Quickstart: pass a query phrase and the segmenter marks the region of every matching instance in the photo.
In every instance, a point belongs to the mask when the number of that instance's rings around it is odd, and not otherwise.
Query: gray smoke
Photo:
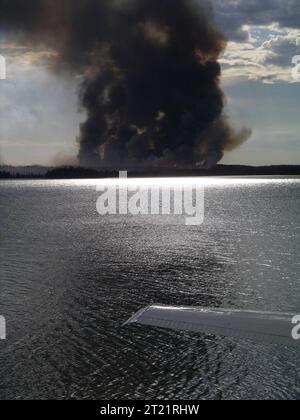
[[[20,41],[34,46],[40,44],[57,52],[52,69],[82,76],[83,82],[80,91],[80,103],[87,113],[87,119],[81,128],[79,158],[82,166],[152,166],[172,162],[179,165],[192,165],[198,163],[212,167],[222,158],[224,151],[234,149],[249,137],[250,131],[245,129],[236,134],[223,114],[224,97],[219,85],[221,70],[217,60],[227,44],[223,36],[213,25],[212,10],[207,0],[61,0],[57,2],[49,0],[0,0],[0,27]]]

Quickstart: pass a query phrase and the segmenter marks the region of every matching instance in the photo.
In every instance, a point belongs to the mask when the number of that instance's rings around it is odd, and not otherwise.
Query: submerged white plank
[[[186,331],[232,337],[250,339],[256,341],[263,341],[277,344],[292,345],[299,345],[300,341],[293,338],[292,333],[295,328],[293,321],[295,314],[287,313],[277,313],[246,311],[223,309],[215,309],[195,307],[177,307],[158,305],[153,305],[145,308],[140,311],[127,321],[124,325],[134,324],[171,329],[179,331]]]

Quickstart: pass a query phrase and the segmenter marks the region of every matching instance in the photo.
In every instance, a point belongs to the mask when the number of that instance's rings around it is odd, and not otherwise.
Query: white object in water
[[[137,324],[148,326],[171,329],[179,331],[186,331],[230,337],[250,339],[256,341],[263,341],[271,343],[289,345],[299,345],[300,341],[292,337],[295,330],[295,314],[287,313],[276,313],[219,309],[215,309],[196,307],[177,307],[158,305],[152,305],[145,308],[140,311],[127,321],[124,325]]]

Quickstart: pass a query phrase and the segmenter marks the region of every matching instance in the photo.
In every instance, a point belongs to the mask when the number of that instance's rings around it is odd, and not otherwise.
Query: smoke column
[[[212,11],[209,2],[204,0],[67,0],[0,0],[0,29],[20,43],[35,47],[42,46],[55,52],[52,70],[81,76],[83,80],[80,89],[80,103],[87,113],[87,120],[81,127],[79,158],[83,166],[121,167],[154,166],[170,163],[184,166],[198,164],[213,166],[222,158],[224,151],[233,149],[245,141],[250,135],[249,130],[244,129],[236,133],[231,127],[223,111],[225,99],[219,85],[221,70],[217,60],[226,47],[226,41],[222,35],[213,25]]]

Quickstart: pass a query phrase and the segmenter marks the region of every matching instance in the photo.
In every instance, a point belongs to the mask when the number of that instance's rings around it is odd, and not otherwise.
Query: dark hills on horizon
[[[128,177],[175,177],[230,176],[300,176],[300,165],[284,165],[262,166],[230,165],[217,165],[216,167],[208,169],[204,168],[181,169],[177,168],[160,168],[133,170],[128,170]],[[50,168],[35,166],[22,167],[22,168],[7,166],[0,168],[0,179],[84,179],[118,177],[120,171],[108,169],[93,169],[78,167],[68,167]]]

